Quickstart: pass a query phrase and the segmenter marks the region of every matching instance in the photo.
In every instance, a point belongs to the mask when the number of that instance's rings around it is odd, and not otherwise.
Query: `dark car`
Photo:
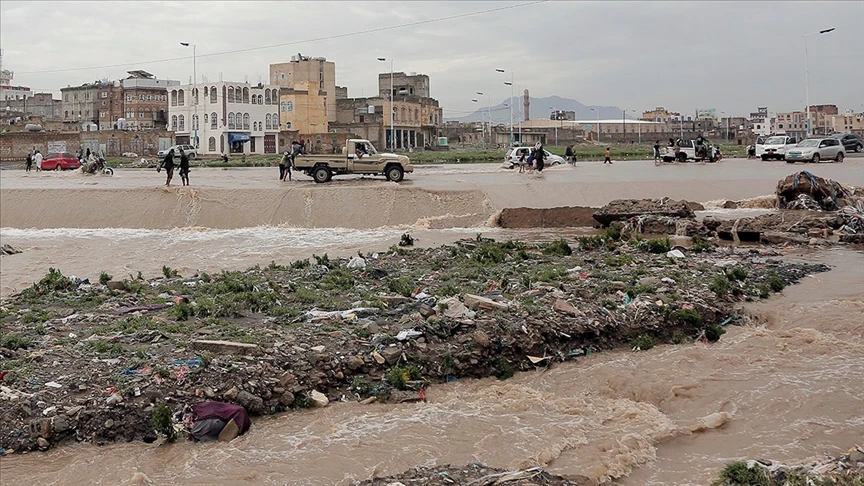
[[[847,152],[860,152],[864,147],[864,143],[862,143],[862,140],[858,135],[845,133],[838,133],[830,136],[830,138],[834,138],[840,140]]]
[[[42,170],[67,170],[78,169],[81,165],[76,155],[71,153],[48,153],[42,161]]]

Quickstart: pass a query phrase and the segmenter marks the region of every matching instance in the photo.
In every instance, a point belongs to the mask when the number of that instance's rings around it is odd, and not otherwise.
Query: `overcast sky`
[[[444,108],[446,117],[461,116],[477,108],[475,92],[491,93],[493,106],[509,97],[510,88],[503,84],[513,70],[516,84],[529,88],[533,98],[557,95],[592,105],[611,105],[640,111],[659,106],[688,113],[703,107],[745,116],[761,105],[773,111],[801,110],[805,103],[804,34],[835,26],[833,33],[809,37],[810,99],[813,104],[834,103],[842,109],[864,110],[864,1],[764,2],[624,2],[546,2],[421,25],[350,36],[344,34],[530,3],[481,1],[406,2],[203,2],[84,2],[0,1],[0,47],[4,49],[3,68],[16,71],[13,83],[59,94],[59,88],[104,78],[119,79],[130,69],[145,69],[158,77],[188,81],[192,71],[191,48],[180,47],[179,42],[197,43],[197,75],[233,81],[267,82],[269,63],[288,61],[295,54],[322,56],[336,63],[338,85],[347,86],[351,97],[377,93],[377,74],[390,69],[376,57],[395,58],[395,71],[414,71],[430,75],[432,94]],[[212,54],[278,44],[288,45],[231,54]],[[494,72],[496,67],[509,71],[507,75]],[[149,61],[190,57],[166,62]]]

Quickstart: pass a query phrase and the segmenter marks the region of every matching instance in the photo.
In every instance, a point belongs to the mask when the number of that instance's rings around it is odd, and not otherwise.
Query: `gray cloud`
[[[762,104],[780,112],[804,107],[803,34],[834,26],[837,31],[810,39],[811,103],[836,103],[843,109],[864,110],[864,2],[553,2],[396,30],[219,56],[207,54],[317,38],[485,10],[522,2],[107,2],[29,2],[4,0],[0,5],[0,44],[4,49],[4,67],[16,70],[15,82],[41,90],[59,92],[59,88],[105,77],[117,79],[130,69],[142,68],[159,76],[187,81],[192,71],[191,59],[149,64],[144,61],[192,56],[179,42],[198,43],[198,73],[212,79],[266,81],[270,62],[286,61],[295,53],[325,57],[337,63],[337,84],[348,86],[351,97],[377,93],[377,74],[390,69],[376,57],[393,57],[395,70],[429,73],[434,96],[441,101],[447,115],[458,116],[477,108],[475,91],[490,92],[493,106],[510,96],[509,76],[494,72],[497,67],[515,72],[515,82],[529,89],[534,97],[557,95],[592,104],[642,110],[660,106],[688,113],[699,107],[743,115]],[[27,72],[128,63],[128,66],[52,73]]]

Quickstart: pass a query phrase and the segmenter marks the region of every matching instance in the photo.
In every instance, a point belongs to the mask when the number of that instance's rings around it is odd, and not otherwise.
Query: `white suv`
[[[787,163],[793,163],[797,161],[818,163],[822,161],[829,161],[833,160],[841,163],[845,157],[846,151],[845,146],[836,138],[815,138],[805,140],[799,143],[787,151],[786,156]]]
[[[195,159],[198,155],[197,150],[194,146],[186,144],[181,144],[169,147],[168,149],[162,150],[157,153],[157,157],[165,157],[169,151],[173,149],[176,156],[179,158],[181,148],[190,159]]]

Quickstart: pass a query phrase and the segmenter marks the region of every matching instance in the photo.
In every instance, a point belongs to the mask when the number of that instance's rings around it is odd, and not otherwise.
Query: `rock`
[[[65,414],[69,417],[73,417],[79,413],[79,412],[85,408],[84,406],[75,406],[70,408],[66,409]]]
[[[673,285],[677,283],[674,279],[667,277],[663,277],[661,280],[662,283],[670,284],[674,284]]]
[[[458,299],[454,297],[440,301],[447,308],[443,312],[444,316],[451,319],[459,319],[466,316],[469,311],[465,305]]]
[[[120,291],[125,290],[125,286],[124,282],[120,281],[107,281],[106,286],[111,290],[115,290]]]
[[[199,340],[192,340],[189,345],[189,349],[196,350],[208,351],[219,354],[254,355],[259,355],[261,351],[260,346],[253,344],[225,341]]]
[[[435,310],[430,306],[426,304],[421,304],[420,309],[419,307],[419,312],[423,318],[428,318],[437,314]]]
[[[313,406],[317,408],[321,408],[325,407],[329,404],[329,400],[326,395],[317,391],[318,390],[313,390],[310,394],[310,399],[312,402]]]
[[[507,304],[497,302],[485,297],[483,297],[471,294],[465,294],[463,297],[465,305],[469,308],[476,310],[480,309],[488,311],[503,311],[505,312],[509,310],[509,305]]]
[[[114,405],[122,402],[123,398],[121,394],[116,392],[115,392],[106,399],[106,404],[109,405]]]
[[[626,290],[628,286],[626,282],[618,281],[612,281],[611,284],[613,290],[622,290],[620,291]]]
[[[223,393],[223,398],[227,400],[233,400],[237,397],[240,392],[239,388],[237,386],[233,386],[232,388]]]
[[[476,330],[472,335],[474,342],[479,346],[483,348],[488,348],[490,344],[490,339],[488,335],[484,332],[480,330]]]
[[[51,419],[52,425],[53,433],[61,434],[71,429],[68,421],[62,416],[56,416]]]
[[[685,257],[684,253],[679,250],[675,249],[668,252],[667,252],[666,256],[670,258],[679,259],[683,258]]]
[[[365,364],[364,360],[358,356],[350,356],[347,361],[347,368],[353,371],[356,371],[362,368]]]
[[[673,235],[668,236],[670,243],[672,247],[680,247],[686,249],[690,249],[693,245],[693,241],[692,237],[687,236]]]
[[[702,204],[697,202],[685,201],[685,202],[690,209],[694,211],[701,211],[705,210],[705,208]]]
[[[293,393],[289,391],[286,391],[280,395],[279,399],[279,403],[284,406],[287,407],[294,403],[295,397]]]
[[[723,204],[723,208],[728,209],[738,209],[739,207],[738,203],[735,202],[730,200],[728,200]]]
[[[316,346],[309,348],[313,351],[317,353],[323,353],[324,349],[325,351],[325,346],[321,345],[317,346]]]
[[[371,354],[371,355],[376,362],[376,363],[381,364],[385,364],[386,360],[381,354],[374,350],[373,350]]]
[[[858,244],[864,244],[864,234],[843,234],[839,236],[839,241],[843,243]]]
[[[565,300],[561,299],[556,299],[553,305],[553,310],[569,315],[576,316],[582,314],[578,309],[571,304]]]
[[[7,244],[5,244],[0,247],[0,254],[7,255],[11,255],[21,253],[21,251],[14,248]]]
[[[761,243],[770,244],[798,244],[803,245],[809,243],[809,239],[790,233],[771,231],[766,231],[761,233],[759,239]],[[843,241],[843,237],[841,235],[841,241]]]
[[[695,214],[686,201],[680,201],[644,199],[639,200],[629,199],[627,200],[614,200],[594,213],[593,218],[603,226],[609,226],[612,222],[628,220],[641,215],[653,215],[680,218],[695,218]]]
[[[645,277],[638,280],[638,284],[641,285],[647,286],[651,285],[653,286],[657,286],[663,281],[659,278],[655,277]]]
[[[395,365],[401,357],[402,351],[400,347],[391,345],[383,349],[380,353],[380,355],[388,365]]]
[[[497,219],[497,225],[503,228],[552,228],[575,227],[591,227],[595,225],[592,215],[597,209],[590,207],[559,207],[538,209],[540,208],[503,208]]]
[[[52,436],[54,431],[53,426],[52,419],[42,419],[38,421],[38,434],[45,438],[49,440]]]
[[[114,424],[114,420],[112,419],[107,419],[104,424],[104,427],[107,429],[113,428]]]
[[[262,414],[265,410],[263,400],[262,398],[244,390],[238,393],[235,399],[235,401],[246,409],[249,413],[256,414]]]
[[[290,385],[294,384],[296,380],[293,374],[286,372],[280,377],[279,382],[280,386],[284,388],[288,387]]]
[[[864,463],[864,452],[858,448],[854,448],[849,455],[849,460],[854,463]]]
[[[358,256],[359,257],[354,257],[348,262],[347,267],[350,268],[356,268],[361,269],[366,267],[366,263],[365,259],[362,258]]]
[[[50,447],[50,443],[45,439],[41,437],[37,439],[37,444],[39,448],[39,449],[44,450],[48,449]]]

